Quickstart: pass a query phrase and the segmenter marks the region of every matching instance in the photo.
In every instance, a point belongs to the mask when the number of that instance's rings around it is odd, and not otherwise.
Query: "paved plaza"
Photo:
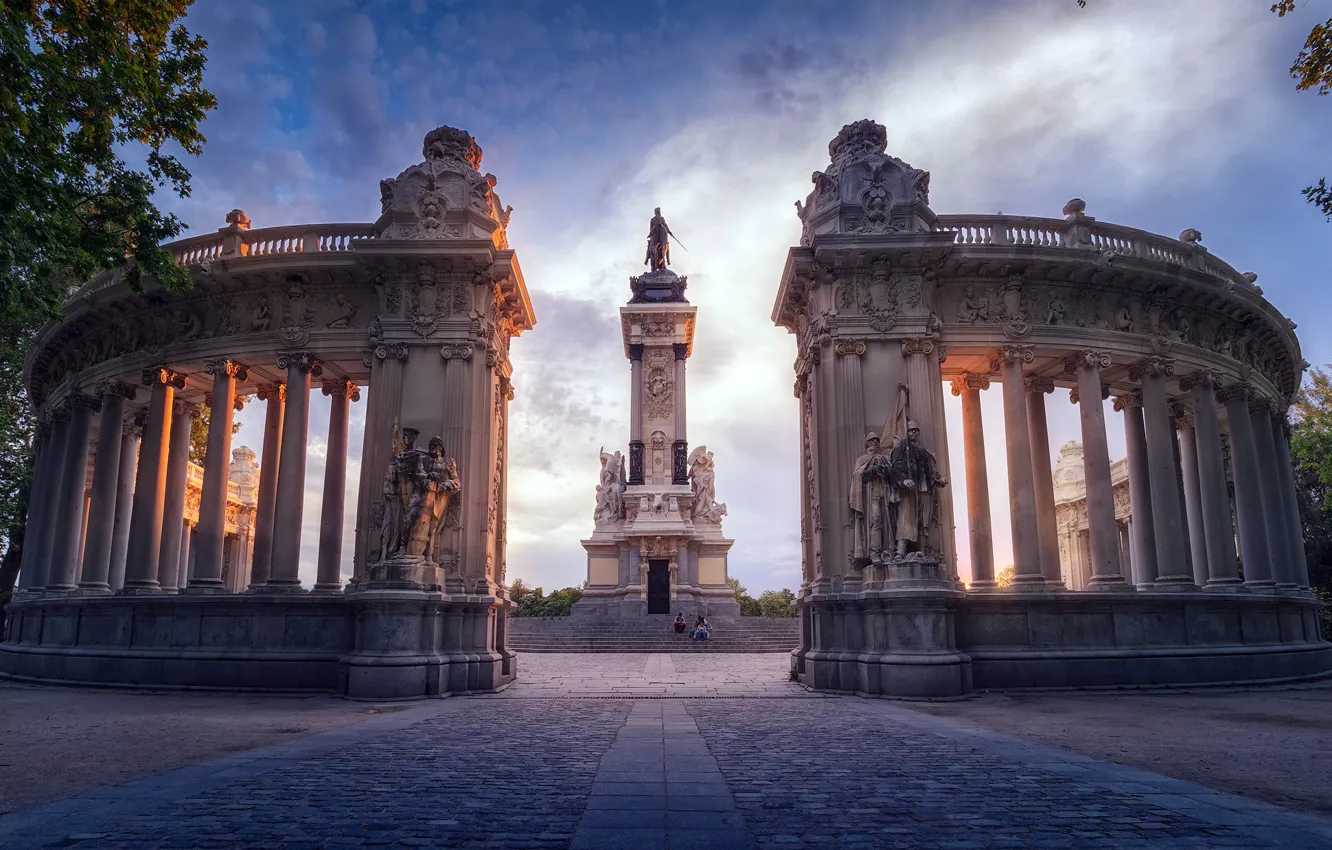
[[[68,707],[82,697],[92,706],[120,699],[182,704],[186,719],[232,700],[236,724],[269,728],[279,741],[122,784],[118,775],[68,780],[75,795],[0,816],[0,847],[178,847],[379,846],[708,848],[837,846],[888,847],[1332,847],[1332,821],[1293,812],[1200,785],[981,728],[1002,707],[981,701],[929,705],[812,694],[786,680],[786,655],[679,655],[524,655],[518,683],[500,694],[390,706],[241,696],[141,695],[0,686],[6,733],[6,782],[33,771],[34,751],[23,749],[21,708],[38,736],[55,721],[36,706],[46,694],[59,701],[58,722],[71,733],[83,722],[96,732],[82,737],[82,747],[125,761],[136,758],[116,745],[117,728]],[[1070,706],[1095,698],[1112,713],[1117,700],[1179,700],[1172,696],[1067,696]],[[1278,713],[1291,692],[1269,691],[1235,695],[1251,702],[1268,699]],[[160,744],[165,751],[191,735],[183,721]],[[59,778],[67,762],[50,758],[36,769]],[[284,710],[302,723],[285,729],[272,723]],[[1047,717],[1061,696],[1050,694],[1039,710]],[[160,720],[141,715],[136,728],[151,731]],[[1215,757],[1225,760],[1225,743],[1217,742]]]

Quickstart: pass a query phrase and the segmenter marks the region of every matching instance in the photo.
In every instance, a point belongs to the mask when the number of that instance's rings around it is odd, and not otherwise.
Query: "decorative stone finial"
[[[423,156],[428,161],[454,160],[464,163],[474,170],[478,170],[484,153],[469,132],[449,126],[440,126],[426,134],[423,144]]]
[[[1243,279],[1251,285],[1256,285],[1256,281],[1258,280],[1258,275],[1253,272],[1244,272],[1242,275]]]
[[[864,119],[843,126],[837,135],[829,144],[829,155],[834,162],[841,158],[849,158],[866,153],[883,153],[887,146],[887,134],[884,126],[870,119]]]
[[[251,221],[243,210],[239,209],[234,209],[227,213],[225,219],[228,226],[242,231],[251,229]]]
[[[1190,228],[1183,231],[1179,237],[1179,241],[1189,244],[1199,244],[1202,238],[1202,234],[1198,229]]]
[[[1085,201],[1079,198],[1073,198],[1066,203],[1063,208],[1063,215],[1067,217],[1071,217],[1084,214],[1086,207]]]

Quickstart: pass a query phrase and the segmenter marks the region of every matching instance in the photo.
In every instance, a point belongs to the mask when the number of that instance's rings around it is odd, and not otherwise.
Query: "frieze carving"
[[[1002,328],[1005,336],[1011,339],[1021,339],[1031,333],[1032,325],[1028,311],[1022,280],[1011,277],[1004,285],[1002,291]]]
[[[672,416],[674,397],[673,357],[660,349],[655,349],[646,356],[644,380],[644,410],[650,418],[663,419]]]
[[[675,323],[668,321],[650,321],[643,324],[642,329],[643,335],[650,337],[664,337],[673,336],[675,332]]]
[[[284,342],[294,345],[303,345],[308,342],[315,322],[315,311],[307,292],[304,279],[299,274],[289,277],[285,289],[286,299],[279,335]]]

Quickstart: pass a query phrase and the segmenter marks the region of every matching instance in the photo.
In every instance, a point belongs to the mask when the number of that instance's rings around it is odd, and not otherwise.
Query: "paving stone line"
[[[573,850],[673,850],[749,848],[755,847],[726,784],[695,723],[682,703],[638,701],[599,764],[591,797],[572,841]],[[676,675],[670,654],[650,655],[643,666],[645,677],[668,677]]]

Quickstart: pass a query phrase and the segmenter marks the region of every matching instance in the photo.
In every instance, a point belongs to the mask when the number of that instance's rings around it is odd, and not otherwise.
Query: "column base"
[[[89,596],[110,595],[112,591],[109,584],[105,583],[91,583],[83,584],[81,583],[73,595],[80,596]]]
[[[131,596],[140,595],[163,595],[163,589],[154,581],[153,583],[133,584],[126,583],[117,593],[117,595]]]
[[[231,593],[223,584],[207,584],[201,585],[192,583],[178,593],[185,595],[199,596],[212,595],[222,595]]]
[[[1105,576],[1097,577],[1093,576],[1082,590],[1088,592],[1114,592],[1119,593],[1135,591],[1139,589],[1131,584],[1122,576]]]
[[[71,584],[62,584],[58,585],[50,585],[44,588],[45,591],[49,593],[60,593],[67,594],[78,590],[78,586]]]
[[[1152,590],[1156,592],[1196,592],[1200,589],[1193,581],[1191,577],[1167,577],[1165,578],[1159,578],[1152,584]]]
[[[343,586],[339,583],[316,583],[310,592],[313,594],[330,595],[343,593]]]
[[[1278,592],[1275,582],[1270,580],[1259,580],[1255,581],[1248,581],[1244,582],[1244,587],[1252,593],[1267,594],[1275,594]]]
[[[982,580],[980,581],[973,581],[968,588],[969,591],[980,591],[982,592],[999,590],[1000,588],[994,580]]]
[[[1239,578],[1235,578],[1211,579],[1200,589],[1205,592],[1222,593],[1247,593],[1248,589],[1243,584]]]
[[[275,582],[270,580],[269,582],[253,591],[257,594],[305,594],[309,592],[296,581],[285,581]]]

